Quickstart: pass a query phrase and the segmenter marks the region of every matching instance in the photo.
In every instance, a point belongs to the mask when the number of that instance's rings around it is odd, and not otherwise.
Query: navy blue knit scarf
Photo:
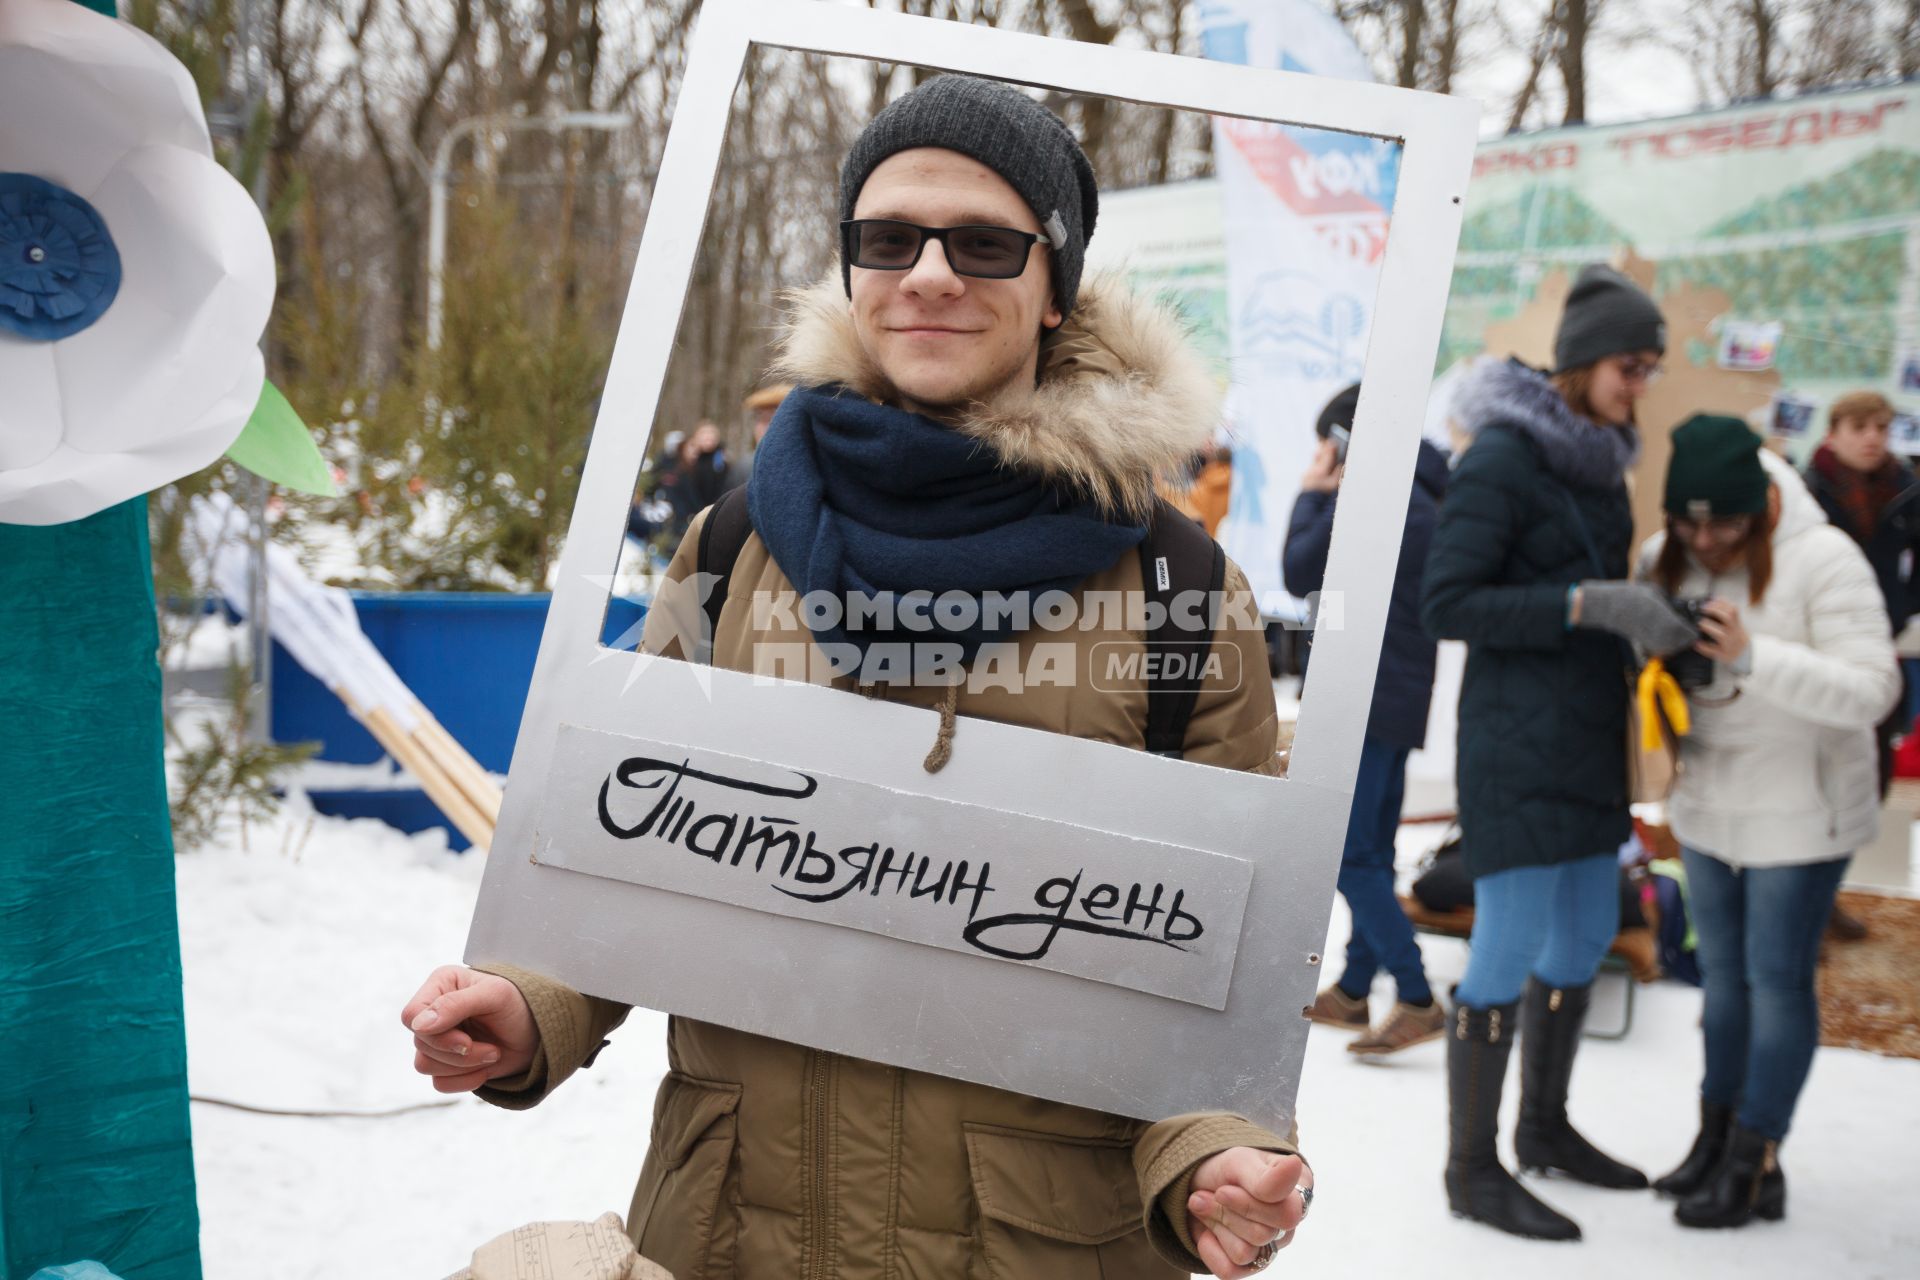
[[[806,621],[819,644],[854,644],[864,656],[871,644],[958,643],[963,660],[970,660],[981,645],[1011,638],[1015,628],[1001,611],[975,609],[970,619],[954,609],[944,621],[938,609],[915,611],[925,625],[903,626],[898,597],[913,593],[1016,596],[1066,589],[1113,564],[1145,537],[1145,525],[1118,522],[1087,501],[1067,496],[1039,476],[1005,467],[988,446],[929,419],[827,386],[796,389],[785,398],[758,450],[747,490],[751,523],[784,574],[802,595],[830,591],[843,602],[840,619],[811,615]],[[847,610],[849,596],[877,602],[891,593],[893,627],[875,626],[873,609]]]

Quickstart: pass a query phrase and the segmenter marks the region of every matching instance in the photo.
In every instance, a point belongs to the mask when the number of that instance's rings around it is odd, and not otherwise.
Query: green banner
[[[1731,307],[1685,356],[1695,366],[1777,371],[1783,388],[1822,405],[1839,393],[1862,388],[1878,389],[1909,410],[1920,409],[1920,86],[1816,94],[1661,121],[1530,133],[1484,144],[1478,151],[1448,309],[1440,366],[1479,350],[1486,326],[1516,315],[1547,271],[1610,258],[1624,246],[1654,263],[1656,296],[1703,288],[1725,293]]]
[[[1547,276],[1630,251],[1655,265],[1654,292],[1664,303],[1713,291],[1726,297],[1725,314],[1668,316],[1689,337],[1670,365],[1764,373],[1817,414],[1807,426],[1820,428],[1827,402],[1848,390],[1878,389],[1908,414],[1920,414],[1920,83],[1819,94],[1635,124],[1557,129],[1490,140],[1477,149],[1437,369],[1484,349],[1489,329],[1520,317]],[[1210,356],[1225,361],[1226,255],[1218,182],[1206,180],[1103,196],[1100,234],[1089,246],[1089,264],[1118,268],[1140,286],[1172,295],[1186,311]]]

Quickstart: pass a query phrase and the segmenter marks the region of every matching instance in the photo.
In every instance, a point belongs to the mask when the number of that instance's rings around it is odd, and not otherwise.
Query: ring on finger
[[[1273,1261],[1280,1248],[1279,1239],[1267,1241],[1258,1248],[1248,1266],[1255,1271],[1263,1270]]]
[[[1311,1185],[1297,1187],[1302,1202],[1301,1221],[1307,1216],[1311,1208],[1315,1192]]]

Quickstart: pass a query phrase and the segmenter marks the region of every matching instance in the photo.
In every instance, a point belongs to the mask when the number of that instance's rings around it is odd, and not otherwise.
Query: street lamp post
[[[617,113],[576,111],[537,116],[483,115],[457,121],[439,140],[430,174],[429,279],[427,329],[427,349],[438,350],[443,340],[444,274],[448,216],[447,203],[453,148],[462,137],[487,129],[542,129],[557,132],[571,127],[615,131],[634,125],[634,119]]]

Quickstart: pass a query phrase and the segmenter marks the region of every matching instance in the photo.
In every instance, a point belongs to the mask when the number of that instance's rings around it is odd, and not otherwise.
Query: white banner
[[[1229,555],[1244,569],[1269,616],[1300,616],[1304,609],[1283,590],[1279,561],[1291,507],[1316,443],[1313,426],[1325,402],[1360,378],[1399,165],[1399,145],[1381,139],[1222,117],[1215,120],[1214,153],[1222,188],[1227,252],[1231,384],[1226,406],[1234,453],[1230,508],[1219,537]],[[1200,6],[1204,54],[1210,59],[1355,80],[1373,78],[1362,55],[1336,20],[1309,0],[1208,0]]]

